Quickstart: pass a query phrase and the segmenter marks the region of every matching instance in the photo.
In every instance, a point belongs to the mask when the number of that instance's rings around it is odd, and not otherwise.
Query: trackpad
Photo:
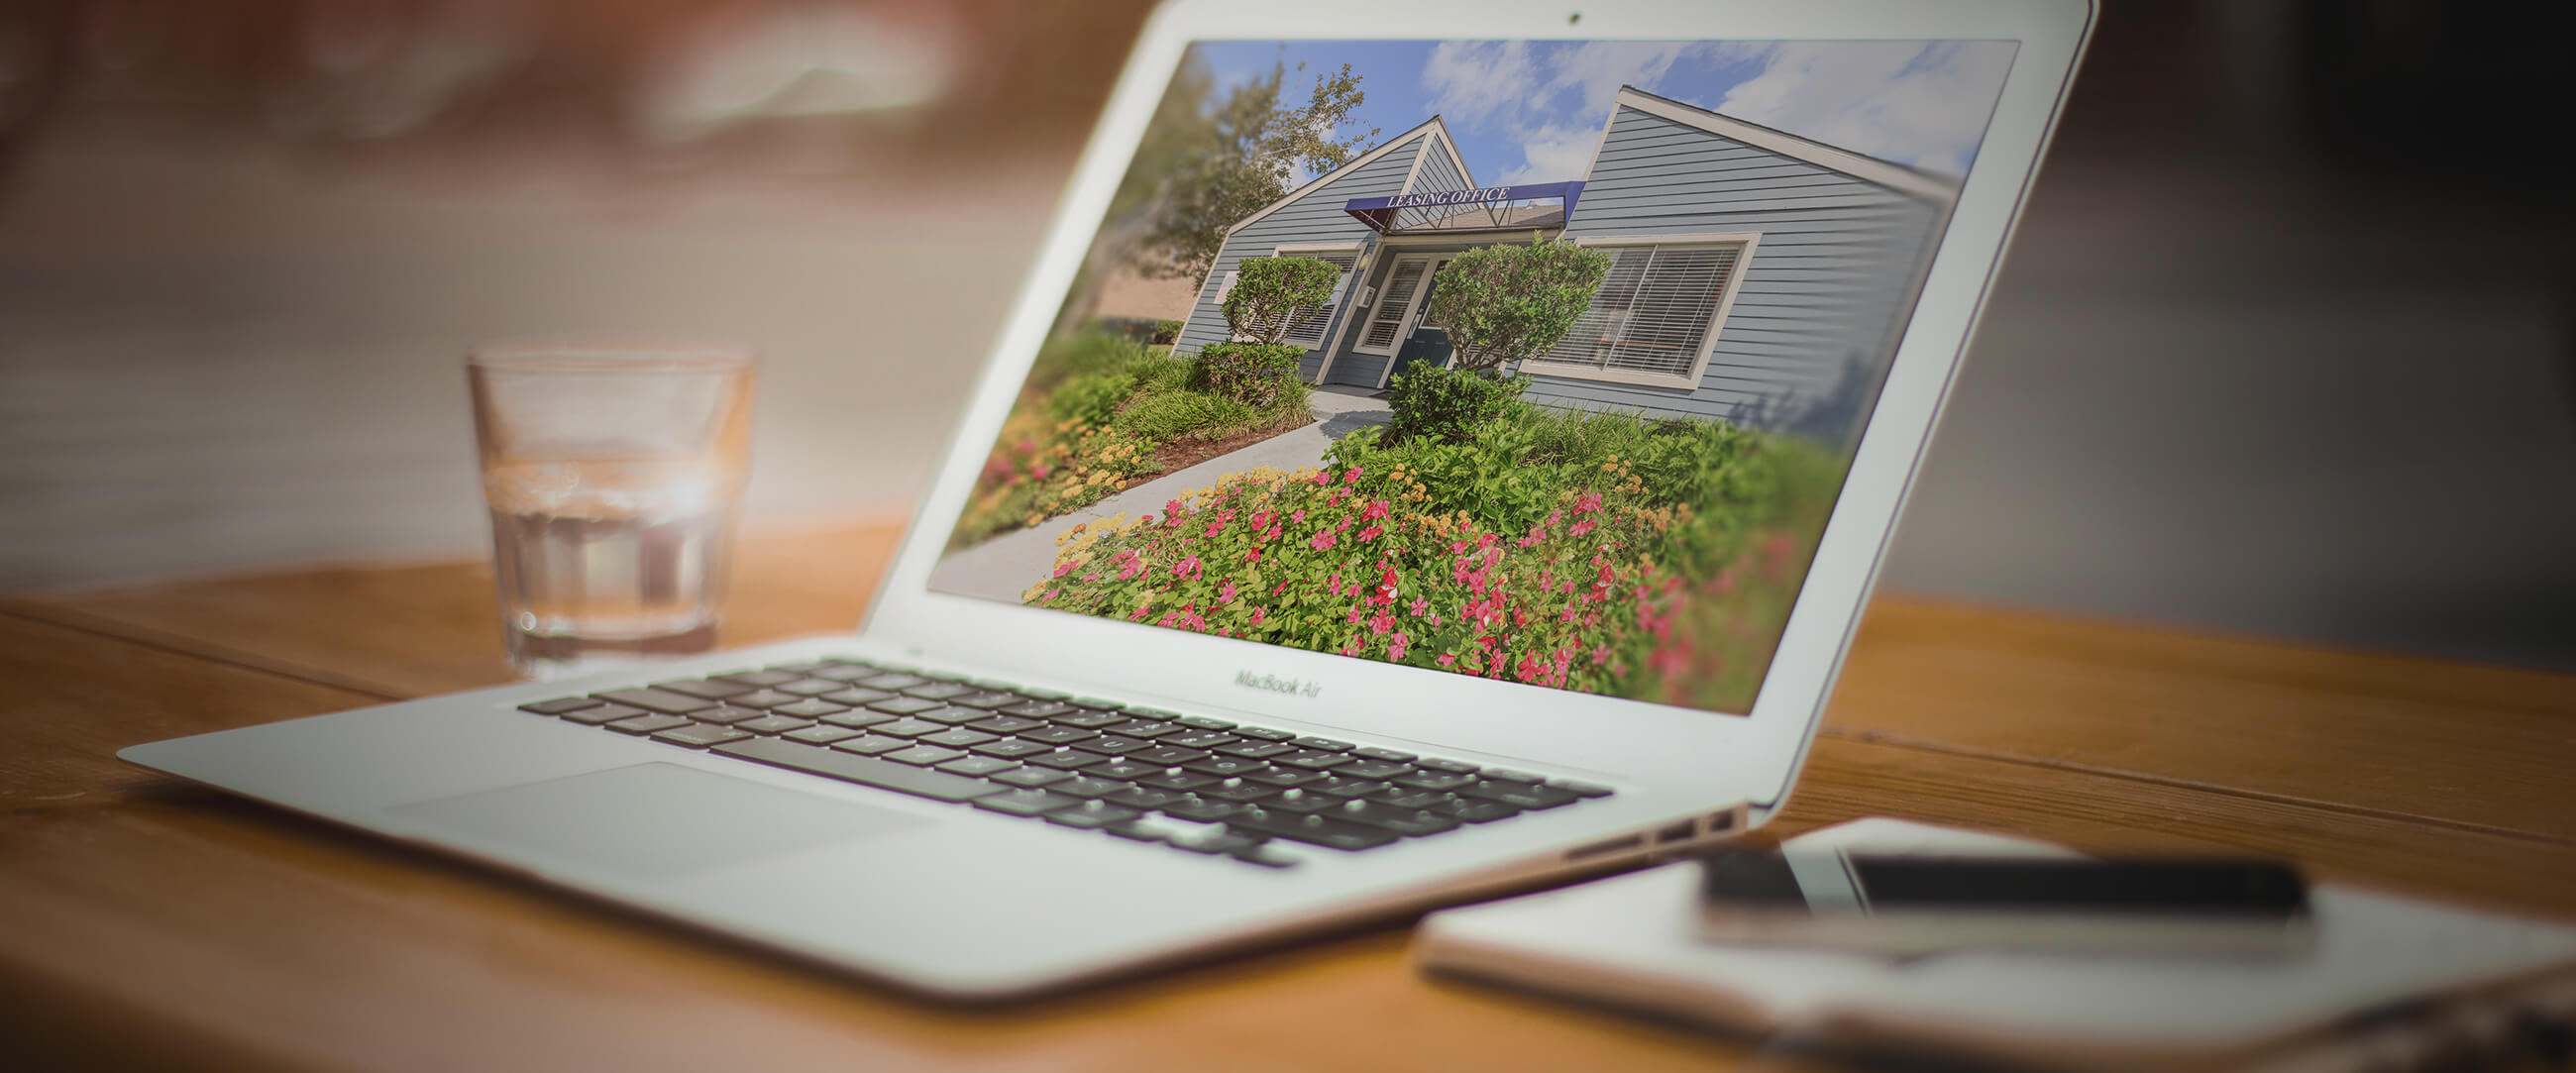
[[[415,823],[492,843],[517,847],[537,856],[639,875],[671,875],[904,830],[932,822],[913,816],[666,763],[649,763],[395,807],[387,811]]]

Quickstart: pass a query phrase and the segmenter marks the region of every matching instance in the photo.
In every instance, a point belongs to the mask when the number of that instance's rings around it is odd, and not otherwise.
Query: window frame
[[[1721,291],[1715,311],[1688,374],[1651,373],[1558,362],[1535,358],[1523,361],[1519,371],[1532,375],[1637,386],[1696,390],[1701,383],[1733,305],[1753,263],[1761,235],[1760,231],[1588,236],[1576,236],[1578,245],[1606,247],[1738,245],[1735,266]]]

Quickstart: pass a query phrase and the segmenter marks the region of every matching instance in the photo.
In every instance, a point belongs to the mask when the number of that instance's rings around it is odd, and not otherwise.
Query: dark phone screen
[[[1847,859],[1868,906],[1877,911],[1904,909],[2068,909],[2087,912],[2288,916],[2304,910],[2305,886],[2295,869],[2275,862],[2164,860],[2108,861],[2068,860],[1963,860],[1857,856]]]

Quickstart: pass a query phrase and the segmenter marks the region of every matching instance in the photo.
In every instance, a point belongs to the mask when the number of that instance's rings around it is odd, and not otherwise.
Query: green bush
[[[1047,400],[1047,412],[1058,419],[1077,419],[1096,423],[1108,420],[1129,393],[1133,377],[1125,371],[1097,370],[1077,374],[1060,383]]]
[[[1279,413],[1285,400],[1292,397],[1303,399],[1303,385],[1299,378],[1299,362],[1305,350],[1292,344],[1232,343],[1211,344],[1200,350],[1190,383],[1191,388],[1228,398],[1265,413]]]
[[[1025,385],[1027,391],[1043,391],[1083,372],[1122,372],[1147,353],[1145,344],[1099,331],[1058,334],[1049,338],[1034,361]]]
[[[1171,356],[1168,352],[1159,352],[1139,359],[1132,368],[1138,395],[1185,389],[1194,373],[1195,365],[1190,360]]]
[[[1158,319],[1155,323],[1155,328],[1148,341],[1152,345],[1170,345],[1176,342],[1177,336],[1183,325],[1183,321],[1168,319]]]
[[[1427,438],[1452,443],[1464,441],[1477,427],[1504,416],[1531,382],[1526,376],[1492,377],[1484,374],[1417,363],[1390,383],[1390,404],[1393,414],[1388,433],[1395,443]]]
[[[1328,261],[1297,257],[1262,257],[1242,259],[1236,270],[1237,280],[1220,307],[1235,335],[1265,344],[1279,344],[1298,322],[1330,302],[1333,285],[1340,277],[1340,270]]]
[[[1543,355],[1558,343],[1586,310],[1614,261],[1608,253],[1567,241],[1537,242],[1530,245],[1499,244],[1466,251],[1442,267],[1429,304],[1428,317],[1446,329],[1461,369],[1494,370]]]
[[[1236,401],[1195,391],[1181,390],[1144,396],[1118,414],[1114,428],[1164,442],[1194,435],[1229,434],[1254,424],[1257,416],[1252,408]]]

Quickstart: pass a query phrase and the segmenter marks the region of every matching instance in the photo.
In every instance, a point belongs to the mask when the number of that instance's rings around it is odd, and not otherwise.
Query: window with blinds
[[[1615,262],[1585,312],[1544,361],[1628,372],[1688,377],[1696,367],[1744,247],[1731,244],[1610,247]]]
[[[1411,307],[1414,292],[1421,282],[1429,262],[1422,258],[1407,258],[1399,261],[1378,298],[1374,312],[1361,341],[1361,346],[1383,350],[1393,344]]]
[[[1312,348],[1322,345],[1324,333],[1338,304],[1338,300],[1357,259],[1357,251],[1283,254],[1320,260],[1334,265],[1339,271],[1329,293],[1336,299],[1301,318],[1292,326],[1284,341]]]

